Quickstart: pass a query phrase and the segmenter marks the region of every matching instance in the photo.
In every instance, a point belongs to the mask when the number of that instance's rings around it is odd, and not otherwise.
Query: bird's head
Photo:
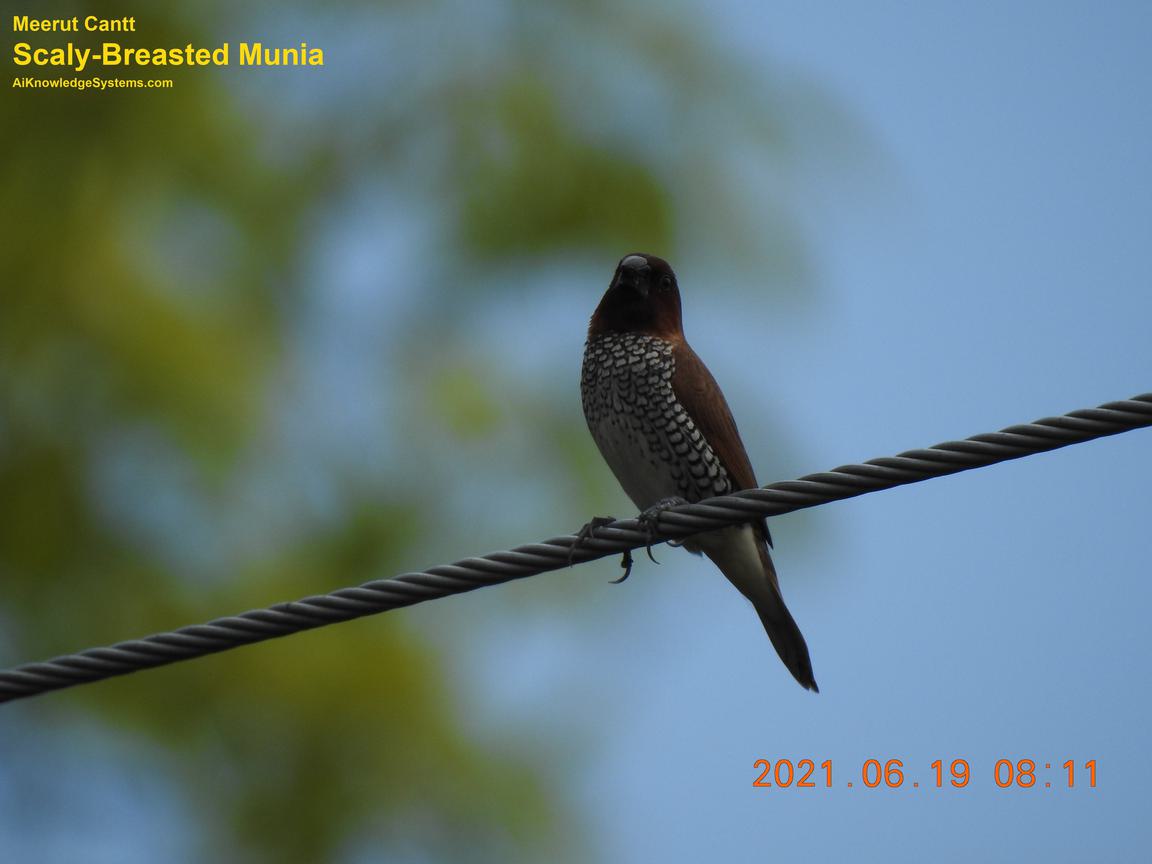
[[[635,332],[670,338],[682,335],[681,306],[676,277],[668,263],[663,259],[653,255],[634,253],[621,258],[609,287],[592,316],[589,331],[590,337],[612,332]]]

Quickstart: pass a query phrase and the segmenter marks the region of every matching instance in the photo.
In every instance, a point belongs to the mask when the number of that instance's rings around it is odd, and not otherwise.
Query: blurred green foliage
[[[485,3],[468,14],[508,24],[476,34],[441,3],[378,9],[350,3],[324,13],[251,2],[242,13],[211,2],[173,8],[124,2],[68,4],[66,14],[138,17],[137,45],[211,44],[265,29],[326,43],[325,71],[173,70],[170,91],[107,93],[9,92],[0,109],[0,588],[5,665],[161,630],[442,560],[476,539],[444,507],[461,486],[495,476],[514,493],[522,474],[552,479],[567,501],[542,517],[591,513],[607,493],[571,389],[546,393],[505,374],[492,357],[514,333],[494,334],[489,347],[468,338],[478,289],[486,304],[508,302],[533,274],[506,279],[513,263],[558,254],[594,259],[597,286],[623,251],[642,248],[669,254],[691,244],[736,248],[765,281],[799,284],[804,268],[784,201],[760,200],[759,213],[786,241],[759,239],[741,224],[750,207],[729,164],[733,147],[780,166],[795,146],[770,94],[709,46],[692,21],[657,8],[625,12],[595,3]],[[471,728],[466,697],[454,692],[436,641],[395,615],[302,635],[5,709],[4,736],[27,735],[52,716],[133,735],[174,790],[204,847],[189,858],[290,862],[336,860],[362,847],[380,853],[420,849],[420,860],[536,861],[542,848],[581,850],[567,805],[539,754]],[[367,180],[397,191],[390,209],[420,200],[435,214],[438,260],[427,272],[380,269],[377,290],[409,297],[377,360],[404,374],[354,398],[379,408],[381,451],[341,453],[291,442],[302,409],[291,399],[309,323],[326,290],[320,224],[353,205]],[[363,60],[363,32],[437,46]],[[453,361],[436,347],[469,344]],[[682,214],[695,208],[690,238]]]

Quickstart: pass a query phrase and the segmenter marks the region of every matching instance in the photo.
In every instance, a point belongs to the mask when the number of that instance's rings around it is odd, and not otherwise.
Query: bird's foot
[[[615,517],[607,516],[595,517],[583,526],[577,534],[575,539],[570,548],[568,556],[568,565],[572,565],[575,552],[584,542],[595,537],[596,530],[616,521]],[[617,579],[611,580],[611,584],[619,584],[628,578],[632,570],[633,562],[630,550],[626,550],[622,555],[621,566],[624,570],[623,575]]]
[[[641,513],[637,520],[641,528],[646,532],[648,540],[646,547],[646,552],[651,561],[658,564],[651,551],[652,546],[659,531],[659,523],[660,515],[666,510],[689,503],[685,498],[674,496],[661,499]]]
[[[587,540],[595,538],[595,532],[599,529],[616,521],[614,517],[608,516],[596,516],[584,525],[577,533],[568,553],[568,565],[572,566],[575,553]]]

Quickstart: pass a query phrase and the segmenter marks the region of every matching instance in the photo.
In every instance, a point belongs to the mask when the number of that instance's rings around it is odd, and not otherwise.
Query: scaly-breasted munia
[[[651,519],[661,508],[758,486],[755,475],[724,396],[707,368],[684,339],[678,283],[669,263],[654,255],[630,254],[620,260],[611,283],[591,319],[583,361],[581,387],[583,408],[589,429],[603,457],[632,501]],[[781,660],[802,686],[818,692],[805,640],[783,600],[769,549],[771,540],[765,519],[692,536],[682,544],[690,551],[707,555],[754,607]]]

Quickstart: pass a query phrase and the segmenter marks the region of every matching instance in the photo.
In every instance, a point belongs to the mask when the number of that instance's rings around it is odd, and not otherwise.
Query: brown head
[[[610,333],[643,333],[669,339],[682,338],[681,306],[676,277],[668,263],[663,259],[653,255],[635,253],[626,256],[619,262],[610,286],[592,316],[589,328],[589,337]]]

